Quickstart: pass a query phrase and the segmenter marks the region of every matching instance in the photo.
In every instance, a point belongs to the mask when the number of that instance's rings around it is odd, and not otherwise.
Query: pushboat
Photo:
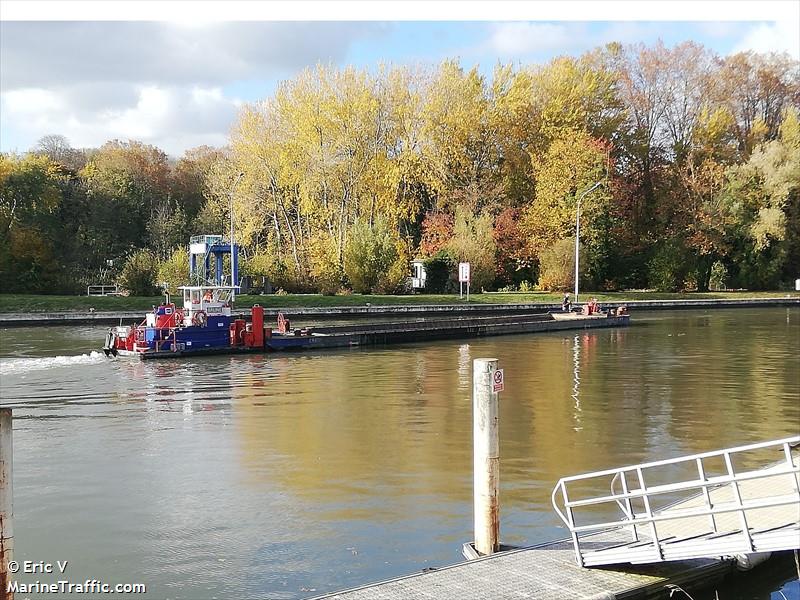
[[[179,286],[183,299],[183,306],[178,308],[167,293],[164,301],[147,314],[141,323],[127,326],[121,325],[108,329],[103,349],[105,355],[146,359],[214,354],[230,354],[276,350],[299,349],[309,346],[312,338],[308,330],[292,330],[288,320],[279,315],[276,331],[264,325],[264,308],[258,305],[251,307],[250,321],[232,316],[232,308],[239,286],[234,284],[238,279],[238,245],[224,241],[221,235],[203,235],[190,238],[190,278],[196,285]],[[223,273],[224,255],[230,255],[230,276]]]

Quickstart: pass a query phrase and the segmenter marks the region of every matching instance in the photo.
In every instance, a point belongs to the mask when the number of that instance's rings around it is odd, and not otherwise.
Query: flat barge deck
[[[233,347],[151,352],[120,352],[120,356],[150,360],[205,355],[234,354],[246,354],[294,350],[306,350],[366,346],[376,346],[444,339],[463,339],[492,336],[568,330],[628,326],[631,315],[577,317],[566,320],[557,320],[549,313],[511,315],[480,317],[470,316],[446,319],[429,319],[410,321],[318,327],[306,330],[304,335],[298,330],[291,334],[274,334],[265,341],[265,347]]]
[[[400,318],[411,318],[461,316],[515,315],[560,310],[560,304],[546,303],[510,304],[374,305],[326,307],[264,307],[264,314],[266,319],[275,319],[280,311],[293,320],[309,321],[370,319],[395,317]],[[800,307],[800,296],[788,295],[783,297],[763,298],[651,300],[603,301],[603,307],[614,308],[624,305],[634,312],[661,310],[703,310],[728,308],[781,307]],[[0,313],[0,327],[40,326],[86,324],[117,324],[122,321],[141,318],[141,311],[76,311],[54,312]],[[233,312],[237,318],[247,314],[246,310],[240,309]]]

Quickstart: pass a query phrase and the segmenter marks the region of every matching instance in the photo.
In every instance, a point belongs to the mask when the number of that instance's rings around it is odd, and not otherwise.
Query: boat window
[[[191,290],[191,299],[192,303],[199,303],[200,301],[200,291],[198,290]]]

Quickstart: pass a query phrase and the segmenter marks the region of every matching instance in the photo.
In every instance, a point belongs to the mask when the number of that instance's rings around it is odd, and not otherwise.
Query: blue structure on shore
[[[190,237],[190,279],[193,285],[204,285],[211,284],[219,286],[225,285],[236,288],[238,283],[238,255],[239,247],[236,243],[224,242],[222,235],[200,235]],[[230,274],[226,277],[223,269],[225,255],[230,255]],[[227,277],[231,279],[226,281]]]

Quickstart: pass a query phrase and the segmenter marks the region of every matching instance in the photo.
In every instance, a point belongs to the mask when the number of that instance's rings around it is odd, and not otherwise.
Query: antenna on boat
[[[235,289],[236,283],[235,278],[237,270],[235,267],[235,259],[234,226],[234,220],[233,201],[234,193],[240,181],[244,174],[243,172],[239,172],[232,186],[230,194],[230,239],[231,271],[231,284],[232,288],[231,293],[231,300],[235,300]]]

